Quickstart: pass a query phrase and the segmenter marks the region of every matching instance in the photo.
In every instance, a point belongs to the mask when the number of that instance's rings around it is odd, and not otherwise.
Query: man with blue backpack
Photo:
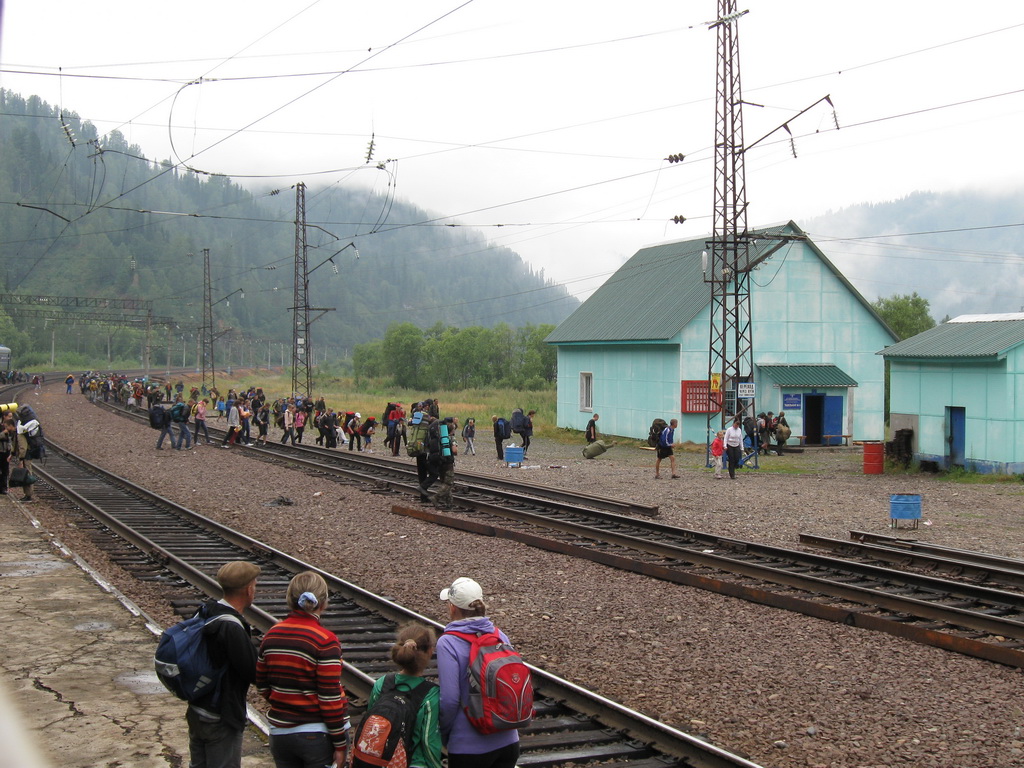
[[[499,461],[504,461],[504,449],[503,442],[511,438],[512,433],[511,429],[511,425],[509,421],[496,415],[492,416],[493,430],[497,453],[497,457]]]
[[[253,604],[260,567],[248,561],[232,561],[221,567],[216,576],[224,595],[221,600],[204,602],[194,618],[179,623],[165,632],[156,651],[156,670],[161,680],[175,695],[189,702],[186,716],[189,732],[190,765],[206,768],[240,768],[243,735],[246,724],[246,697],[249,686],[255,682],[257,654],[251,635],[251,628],[241,614]]]

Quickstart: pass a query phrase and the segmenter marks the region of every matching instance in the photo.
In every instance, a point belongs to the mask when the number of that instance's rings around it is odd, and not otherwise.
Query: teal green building
[[[676,440],[702,443],[707,439],[709,393],[710,287],[704,280],[705,238],[648,246],[634,255],[546,339],[558,352],[558,426],[583,430],[593,413],[599,413],[601,432],[644,439],[653,418],[680,419]],[[882,440],[884,433],[884,362],[875,352],[897,340],[872,307],[795,223],[760,229],[750,255],[750,281],[754,400],[744,399],[735,382],[722,382],[726,413],[784,411],[795,436],[790,443],[837,444],[846,440]],[[776,235],[795,236],[780,248]]]
[[[890,416],[892,429],[913,429],[913,458],[947,469],[956,466],[984,473],[1024,474],[1024,314],[963,315],[878,352],[890,362]]]

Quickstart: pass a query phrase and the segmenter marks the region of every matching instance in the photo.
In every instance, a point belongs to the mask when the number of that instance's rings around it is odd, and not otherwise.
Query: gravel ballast
[[[529,662],[764,765],[780,768],[870,768],[892,766],[931,768],[1001,768],[1024,765],[1024,724],[1021,671],[902,640],[635,575],[517,544],[454,531],[390,513],[392,504],[418,505],[414,498],[387,496],[247,459],[245,447],[224,450],[204,445],[191,451],[154,450],[158,432],[94,407],[83,397],[48,388],[40,395],[23,395],[37,410],[50,439],[147,488],[441,622],[446,614],[437,592],[459,575],[481,581],[495,622],[509,633]],[[459,456],[457,467],[661,505],[660,522],[796,549],[801,531],[847,539],[850,529],[889,533],[889,493],[921,494],[924,524],[911,535],[928,542],[1023,558],[1024,484],[956,484],[931,475],[864,475],[859,448],[818,449],[761,459],[762,470],[742,470],[737,480],[715,480],[698,452],[679,454],[680,479],[653,479],[654,452],[624,443],[595,460],[582,459],[581,447],[536,438],[523,469],[510,469],[497,462],[492,439],[481,429],[476,456]],[[174,620],[167,606],[143,594],[57,512],[37,503],[32,514],[166,624]],[[293,506],[267,506],[280,495],[294,500]]]

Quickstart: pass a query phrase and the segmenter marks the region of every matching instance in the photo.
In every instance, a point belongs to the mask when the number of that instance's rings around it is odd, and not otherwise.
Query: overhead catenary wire
[[[537,223],[524,223],[509,222],[505,223],[499,222],[489,224],[476,226],[491,226],[495,227],[512,226],[537,226]],[[418,225],[423,226],[437,226],[441,225],[448,226],[474,226],[470,224],[461,224],[450,221],[446,223],[437,221],[419,223]],[[469,215],[468,214],[454,214],[451,216],[456,216]],[[691,216],[690,218],[695,218]]]

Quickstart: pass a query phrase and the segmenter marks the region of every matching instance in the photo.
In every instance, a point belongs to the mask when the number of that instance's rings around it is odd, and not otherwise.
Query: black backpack
[[[150,425],[153,429],[162,430],[169,421],[169,413],[161,405],[154,405],[149,411],[149,417]]]
[[[435,420],[430,423],[426,434],[425,447],[425,452],[429,461],[437,461],[441,459],[442,455],[442,445],[441,422]]]
[[[518,433],[523,432],[527,426],[527,421],[523,411],[521,408],[517,408],[512,411],[511,418],[511,431]]]
[[[37,426],[32,430],[25,432],[25,436],[27,447],[27,457],[31,459],[43,459],[46,454],[44,433],[41,425],[37,421]]]
[[[659,444],[662,432],[668,425],[664,419],[656,418],[653,421],[650,427],[647,442],[650,447],[657,447]]]
[[[398,690],[395,673],[389,673],[384,679],[378,698],[366,712],[355,733],[351,766],[355,768],[379,768],[408,765],[414,749],[413,740],[418,711],[423,701],[435,684],[424,680],[410,691]]]

